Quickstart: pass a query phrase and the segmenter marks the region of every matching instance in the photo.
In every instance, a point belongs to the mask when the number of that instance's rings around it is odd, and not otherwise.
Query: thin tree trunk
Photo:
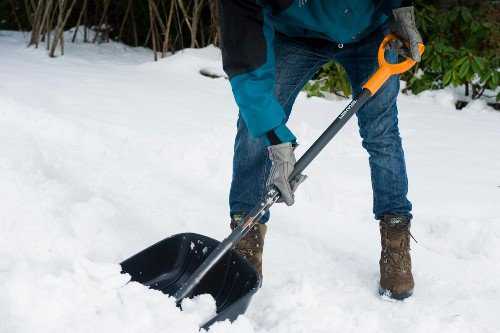
[[[152,11],[153,9],[153,14],[159,25],[162,30],[165,30],[165,25],[164,25],[160,15],[159,12],[158,8],[154,0],[152,2],[151,0]]]
[[[192,27],[191,32],[191,46],[189,47],[193,48],[198,46],[197,35],[201,11],[202,6],[203,8],[204,0],[194,0],[193,9],[192,19],[191,24]]]
[[[47,19],[46,17],[45,32],[43,36],[46,40],[46,50],[49,51],[50,49],[51,33],[55,16],[56,10],[52,10],[53,13],[48,15]],[[50,4],[52,7],[53,1],[54,0],[47,0],[52,4]]]
[[[179,15],[179,11],[177,9],[175,13],[176,17],[176,20],[178,32],[176,38],[174,42],[174,45],[177,45],[177,41],[180,37],[181,48],[182,50],[184,47],[184,38],[181,37],[182,35],[181,30],[182,32],[182,24],[181,19]],[[176,0],[172,0],[174,1]]]
[[[46,0],[44,13],[40,22],[39,25],[40,28],[38,30],[39,36],[42,35],[41,41],[44,42],[47,36],[50,32],[50,30],[48,26],[49,22],[51,19],[52,15],[56,12],[55,7],[54,5],[53,7],[54,0]],[[37,46],[38,48],[38,44],[37,42]]]
[[[85,9],[83,21],[84,29],[84,43],[88,43],[88,13],[87,9]]]
[[[173,16],[176,4],[176,0],[171,0],[170,5],[170,9],[169,9],[165,32],[163,45],[162,52],[162,57],[166,57],[165,56],[168,51],[169,44],[170,40],[170,33],[172,21]]]
[[[122,40],[122,37],[125,26],[126,23],[130,14],[132,3],[133,0],[128,0],[128,1],[125,13],[121,24],[118,36],[119,40]]]
[[[178,2],[179,8],[180,8],[185,22],[190,32],[190,33],[192,37],[192,27],[191,23],[189,19],[189,14],[187,9],[184,5],[184,1],[182,0],[177,0]],[[182,31],[182,29],[178,30],[181,31]],[[193,0],[196,1],[198,0]]]
[[[134,6],[132,6],[131,11],[132,28],[134,40],[134,43],[136,47],[139,45],[137,30],[136,22],[135,17],[135,13]]]
[[[220,28],[219,27],[219,0],[208,0],[210,1],[211,23],[211,42],[215,45],[219,45]]]
[[[55,27],[54,35],[54,39],[49,52],[49,56],[51,57],[55,57],[55,51],[57,47],[59,40],[60,40],[59,35],[59,30],[61,25],[62,25],[64,11],[65,1],[67,0],[58,0],[58,12],[57,23]]]
[[[41,20],[45,2],[44,0],[39,0],[35,12],[33,16],[33,21],[31,37],[30,41],[28,45],[29,46],[34,45],[37,49],[40,38],[40,28],[41,30],[40,22]]]
[[[84,0],[81,11],[80,12],[76,25],[75,31],[72,38],[72,43],[74,43],[76,39],[79,28],[85,12],[86,12],[87,8],[87,1],[89,0]]]
[[[484,86],[480,88],[476,96],[476,99],[479,99],[484,93],[486,89],[486,86]]]
[[[59,8],[58,23],[55,30],[54,34],[54,38],[49,55],[51,57],[55,57],[55,51],[57,47],[59,40],[61,43],[61,54],[64,55],[64,28],[68,19],[77,0],[73,0],[69,6],[66,6],[68,0],[59,0]]]
[[[148,0],[148,1],[150,24],[151,39],[154,55],[154,60],[156,61],[158,60],[156,44],[156,31],[155,20],[156,20],[153,12],[153,8],[152,1],[154,0]]]

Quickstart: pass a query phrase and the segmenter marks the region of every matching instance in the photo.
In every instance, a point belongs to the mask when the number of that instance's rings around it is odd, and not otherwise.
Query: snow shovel
[[[279,191],[275,188],[270,188],[256,207],[246,215],[242,223],[225,239],[221,242],[202,235],[191,233],[178,234],[163,240],[126,260],[121,263],[123,272],[131,275],[131,280],[136,281],[174,297],[178,307],[184,298],[204,294],[210,294],[216,300],[217,314],[199,328],[207,329],[215,322],[228,319],[232,321],[245,312],[252,297],[261,285],[260,279],[254,268],[243,258],[231,250],[252,228],[280,197]],[[393,35],[388,35],[383,40],[378,51],[379,68],[364,85],[360,94],[356,96],[296,163],[290,179],[294,179],[297,175],[301,174],[346,123],[378,90],[391,76],[408,71],[416,62],[409,58],[398,64],[389,64],[385,58],[385,51],[391,42],[398,38]],[[419,44],[420,53],[424,53],[424,44]]]

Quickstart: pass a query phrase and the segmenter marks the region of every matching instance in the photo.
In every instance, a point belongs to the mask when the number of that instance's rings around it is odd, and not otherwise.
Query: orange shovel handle
[[[393,41],[399,38],[393,34],[389,34],[384,38],[379,47],[378,52],[378,60],[379,68],[372,76],[362,87],[370,91],[371,95],[374,95],[379,89],[391,76],[403,73],[409,70],[415,65],[416,61],[409,58],[400,63],[392,64],[387,62],[385,58],[385,51],[388,44]],[[425,48],[423,44],[419,43],[419,51],[422,56]]]

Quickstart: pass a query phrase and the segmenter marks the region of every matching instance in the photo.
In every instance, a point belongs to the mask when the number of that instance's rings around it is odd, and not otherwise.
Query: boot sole
[[[413,295],[413,290],[407,291],[409,292],[399,293],[394,293],[387,289],[383,288],[379,286],[379,295],[382,296],[386,296],[392,299],[399,300],[403,300]]]

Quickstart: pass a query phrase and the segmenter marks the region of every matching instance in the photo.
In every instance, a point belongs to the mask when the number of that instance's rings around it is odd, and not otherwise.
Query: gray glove
[[[291,143],[281,143],[283,144],[273,145],[268,147],[269,155],[272,165],[267,182],[267,187],[274,186],[277,188],[281,195],[278,202],[284,202],[289,206],[294,205],[294,193],[297,188],[306,178],[306,176],[302,175],[297,176],[294,180],[290,181],[288,179],[292,172],[293,171],[296,160],[294,153],[294,148]]]
[[[403,53],[403,55],[409,55],[414,61],[419,62],[421,61],[421,56],[419,52],[418,44],[422,42],[422,38],[417,28],[415,20],[414,10],[414,6],[408,6],[395,9],[393,11],[394,20],[391,25],[391,31],[403,40],[403,44],[401,41],[397,41],[391,44],[391,46],[396,48],[400,54],[404,50],[403,47],[405,46],[409,47],[409,52]]]

